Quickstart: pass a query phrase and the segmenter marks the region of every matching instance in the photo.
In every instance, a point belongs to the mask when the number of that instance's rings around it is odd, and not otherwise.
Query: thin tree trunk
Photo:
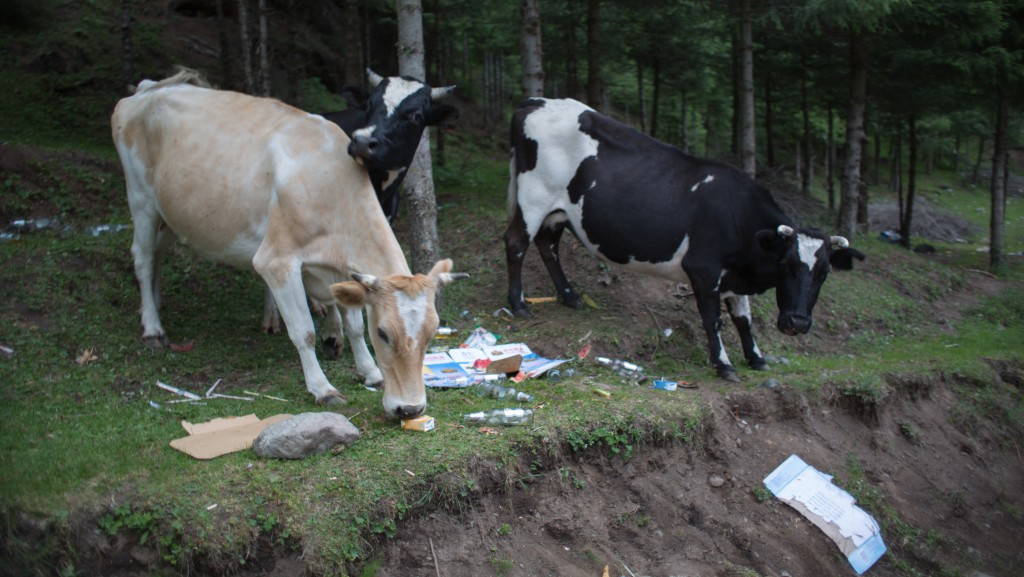
[[[217,0],[216,4],[218,28],[218,34],[220,50],[221,78],[221,85],[226,89],[234,89],[234,85],[231,62],[227,24],[228,20],[224,14],[224,0]]]
[[[541,26],[539,8],[539,0],[521,0],[520,5],[521,29],[522,86],[523,98],[543,96],[545,75],[542,63],[542,45]]]
[[[255,94],[255,80],[252,61],[252,41],[250,28],[249,5],[249,0],[238,0],[241,43],[242,43],[243,69],[245,81],[245,92],[248,94]]]
[[[651,137],[657,137],[658,120],[658,116],[660,104],[660,59],[655,57],[653,63],[653,69],[652,88],[653,92],[652,97],[650,131]]]
[[[901,236],[900,243],[906,248],[910,248],[913,212],[916,190],[916,182],[918,143],[916,128],[916,114],[911,114],[908,120],[908,142],[909,146],[908,157],[908,171],[906,205],[902,213],[899,232]]]
[[[361,24],[358,0],[345,0],[345,17],[344,44],[345,48],[344,71],[344,82],[359,86],[364,86],[363,68],[361,61],[360,36]]]
[[[413,272],[426,273],[441,256],[437,228],[437,208],[432,173],[429,129],[425,129],[403,187],[406,195],[412,240],[410,248]],[[421,0],[397,0],[396,7],[398,22],[398,47],[399,71],[401,75],[423,80],[425,76],[422,13]]]
[[[990,244],[989,250],[990,262],[990,271],[995,272],[1001,272],[1005,265],[1004,248],[1004,236],[1005,216],[1008,182],[1009,126],[1010,96],[1009,90],[1005,86],[1001,86],[999,90],[999,97],[993,147],[991,187]]]
[[[858,200],[861,183],[861,160],[863,143],[865,139],[864,126],[864,116],[866,104],[868,50],[865,32],[850,34],[850,62],[851,72],[850,97],[846,131],[846,155],[844,166],[843,182],[838,223],[839,234],[851,238],[855,236],[857,229],[857,218]]]
[[[776,162],[774,130],[774,109],[772,95],[772,75],[770,70],[765,70],[764,95],[764,100],[765,154],[766,162],[769,167],[777,167]]]
[[[978,152],[971,178],[971,183],[975,185],[980,177],[980,169],[983,157],[983,153],[985,148],[986,139],[982,135],[979,139]]]
[[[810,195],[812,172],[812,162],[811,158],[813,141],[809,116],[808,87],[806,58],[802,57],[803,63],[801,77],[801,101],[803,128],[803,143],[802,147],[803,165],[803,169],[800,174],[800,190],[803,195]]]
[[[835,211],[835,176],[836,154],[834,127],[834,111],[829,105],[827,119],[828,129],[828,136],[826,164],[826,180],[827,186],[828,208],[830,212]]]
[[[600,19],[600,0],[588,0],[588,7],[586,20],[587,32],[587,59],[588,63],[587,96],[588,105],[597,110],[603,110],[603,84],[601,72]]]
[[[122,0],[121,5],[122,56],[122,71],[124,83],[124,89],[128,91],[128,87],[134,85],[136,81],[134,77],[134,59],[133,36],[131,12],[130,8],[131,0]]]
[[[684,91],[680,93],[680,114],[681,124],[680,128],[681,134],[681,149],[685,152],[689,153],[689,138],[688,115],[686,92]]]
[[[267,97],[271,95],[269,55],[268,20],[267,14],[268,12],[267,0],[259,0],[258,4],[259,10],[259,60],[260,82],[260,95]]]
[[[638,109],[638,114],[641,132],[647,132],[646,119],[646,99],[644,87],[643,70],[643,66],[641,61],[637,58],[636,62],[637,68],[637,87]]]
[[[742,98],[742,147],[741,154],[743,171],[752,177],[756,175],[756,135],[754,121],[754,89],[753,64],[752,18],[750,4],[750,0],[742,0],[741,7],[741,43],[742,65],[742,83],[743,87]]]

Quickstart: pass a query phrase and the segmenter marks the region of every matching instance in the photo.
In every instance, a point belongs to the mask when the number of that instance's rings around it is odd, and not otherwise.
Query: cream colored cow
[[[316,358],[314,326],[306,296],[330,303],[336,295],[345,312],[341,314],[332,306],[323,330],[340,340],[347,330],[357,370],[368,386],[383,383],[385,412],[397,418],[421,416],[427,404],[421,369],[424,351],[439,322],[434,305],[436,288],[466,274],[451,273],[451,260],[442,260],[426,275],[411,275],[403,253],[385,217],[364,168],[348,155],[349,138],[333,123],[274,100],[206,88],[195,72],[185,70],[160,82],[144,81],[135,94],[118,102],[111,119],[113,138],[125,172],[128,200],[134,225],[132,253],[140,286],[143,338],[149,345],[164,346],[168,341],[159,318],[159,262],[175,238],[213,260],[256,271],[270,289],[302,364],[307,389],[319,403],[344,401],[344,397],[329,383]],[[362,307],[366,308],[378,369],[363,339]]]

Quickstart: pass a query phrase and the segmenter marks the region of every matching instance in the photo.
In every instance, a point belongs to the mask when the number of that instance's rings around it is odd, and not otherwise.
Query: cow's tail
[[[515,217],[518,201],[518,190],[516,174],[516,159],[515,150],[513,147],[510,154],[510,160],[509,169],[510,175],[508,188],[507,207],[508,215],[510,221]]]
[[[207,88],[212,87],[203,74],[196,70],[181,66],[177,66],[178,72],[172,76],[157,82],[150,80],[144,80],[139,83],[134,92],[136,94],[152,91],[168,86],[182,84],[190,84],[196,86]]]

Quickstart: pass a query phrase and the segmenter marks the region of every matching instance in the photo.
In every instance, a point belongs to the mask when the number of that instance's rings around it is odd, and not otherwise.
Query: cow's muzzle
[[[380,143],[377,138],[363,134],[355,134],[350,143],[348,149],[349,154],[356,159],[369,160],[373,158]]]
[[[800,334],[806,334],[810,329],[812,325],[812,320],[810,317],[798,314],[784,314],[779,317],[777,324],[777,328],[785,334],[792,336]]]
[[[403,420],[416,418],[420,416],[424,413],[426,406],[424,405],[403,405],[396,408],[394,412],[396,417]]]

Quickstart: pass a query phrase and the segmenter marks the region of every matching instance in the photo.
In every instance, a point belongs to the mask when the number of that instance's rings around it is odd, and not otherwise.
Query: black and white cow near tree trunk
[[[830,269],[852,270],[853,258],[864,260],[864,254],[848,247],[847,239],[796,225],[777,204],[769,192],[733,166],[696,158],[605,116],[574,100],[537,99],[527,100],[514,112],[511,123],[512,153],[508,199],[510,223],[504,235],[509,278],[508,299],[516,316],[529,315],[523,296],[521,276],[523,261],[531,240],[537,246],[563,304],[576,308],[581,301],[563,273],[557,252],[563,230],[570,229],[586,249],[603,260],[637,272],[690,283],[707,337],[710,358],[721,378],[739,381],[720,338],[722,297],[740,336],[746,362],[756,370],[768,366],[752,335],[748,297],[775,287],[779,314],[776,327],[787,335],[803,334],[810,330],[812,309]]]

